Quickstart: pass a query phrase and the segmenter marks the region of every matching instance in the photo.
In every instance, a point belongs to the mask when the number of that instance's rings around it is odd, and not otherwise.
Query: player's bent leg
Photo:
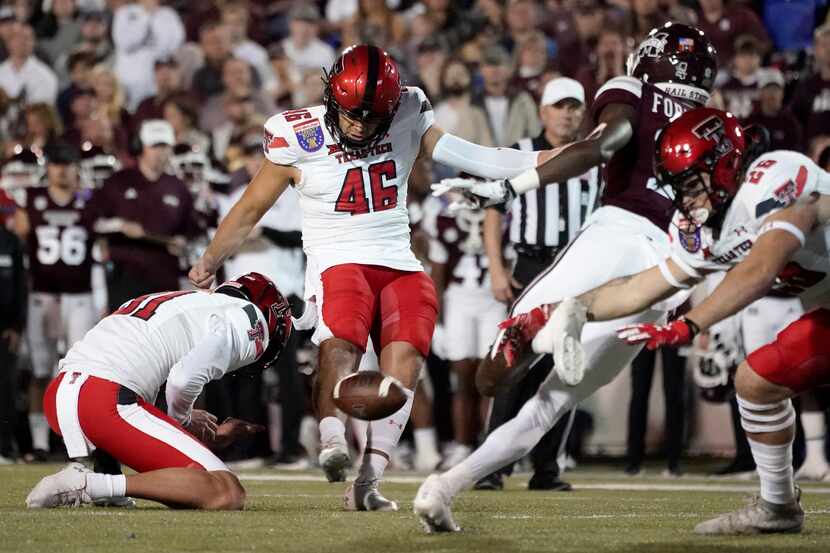
[[[803,526],[804,512],[800,504],[800,492],[794,485],[792,462],[792,446],[795,430],[795,412],[789,399],[794,395],[794,391],[769,381],[756,372],[750,364],[753,360],[752,356],[741,364],[736,375],[736,391],[742,425],[746,433],[757,469],[761,485],[760,495],[755,497],[743,508],[698,524],[695,528],[695,533],[707,535],[735,535],[777,532],[799,532]],[[753,359],[762,372],[778,370],[764,364],[770,359],[761,356]]]
[[[239,510],[244,508],[246,493],[238,479],[233,473],[227,470],[208,471],[192,468],[171,468],[126,476],[126,493],[134,497],[156,501],[174,508],[186,508],[212,510]],[[92,478],[88,476],[88,481]]]

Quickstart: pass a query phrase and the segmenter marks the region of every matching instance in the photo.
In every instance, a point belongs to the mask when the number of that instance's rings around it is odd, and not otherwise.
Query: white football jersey
[[[181,291],[152,294],[131,300],[93,327],[81,341],[75,343],[58,366],[61,372],[76,370],[120,384],[139,394],[145,400],[152,403],[162,385],[188,354],[195,350],[209,333],[226,337],[224,347],[212,348],[209,361],[200,357],[203,366],[194,368],[206,374],[208,380],[221,378],[224,374],[255,362],[268,346],[267,322],[260,311],[250,302],[224,294],[199,291]]]
[[[709,271],[728,270],[743,260],[760,234],[776,226],[774,222],[764,223],[768,216],[796,202],[817,194],[830,195],[830,176],[807,157],[797,152],[780,150],[764,154],[753,162],[744,181],[726,214],[720,236],[716,238],[709,227],[692,228],[679,212],[675,213],[670,229],[672,244],[672,259],[691,276],[699,276],[698,270]],[[830,303],[830,226],[826,225],[816,229],[807,235],[803,247],[797,251],[778,278],[773,290],[780,295],[800,297],[806,309]]]
[[[315,267],[321,272],[332,266],[348,263],[369,264],[410,271],[423,269],[410,248],[410,230],[406,202],[408,177],[420,149],[421,138],[433,123],[433,110],[423,91],[415,87],[403,88],[399,106],[386,137],[373,147],[347,154],[332,137],[324,123],[325,105],[287,111],[271,117],[265,124],[264,148],[266,157],[273,163],[294,166],[302,172],[302,178],[294,185],[299,195],[303,218],[302,230],[304,249],[309,258],[309,267]]]

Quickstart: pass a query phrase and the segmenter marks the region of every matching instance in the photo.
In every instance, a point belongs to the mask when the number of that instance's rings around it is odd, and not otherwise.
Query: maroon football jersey
[[[461,210],[451,215],[445,207],[437,215],[434,222],[434,234],[433,238],[439,242],[446,257],[442,260],[431,256],[433,260],[446,262],[446,284],[455,283],[467,287],[479,287],[484,285],[488,272],[488,261],[484,251],[483,238],[483,230],[484,210],[473,211],[467,210]]]
[[[605,166],[604,180],[606,184],[601,197],[601,204],[616,206],[647,218],[663,230],[667,230],[674,210],[672,202],[666,190],[658,186],[653,173],[656,135],[661,128],[695,106],[691,103],[668,95],[655,86],[631,77],[617,77],[610,80],[598,90],[591,109],[595,123],[604,108],[610,104],[624,104],[632,106],[635,111],[633,135],[625,147],[615,153]]]
[[[58,293],[82,293],[91,291],[92,248],[94,240],[93,228],[95,220],[91,203],[92,190],[81,190],[64,206],[54,201],[47,188],[38,188],[27,188],[26,193],[25,208],[30,224],[30,230],[27,242],[32,289],[37,292]]]
[[[809,146],[811,141],[818,135],[825,134],[830,126],[830,80],[824,80],[819,73],[801,81],[794,92],[790,109],[796,117],[799,123],[803,125],[805,146]]]

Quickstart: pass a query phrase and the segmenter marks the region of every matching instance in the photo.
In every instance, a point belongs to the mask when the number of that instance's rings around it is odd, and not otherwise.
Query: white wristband
[[[791,223],[784,221],[774,220],[763,224],[758,234],[759,237],[766,232],[773,230],[782,230],[791,234],[799,241],[802,247],[804,246],[806,240],[803,231]]]
[[[539,175],[536,169],[532,168],[527,170],[520,174],[509,179],[509,182],[517,196],[529,191],[540,187],[540,182]]]
[[[669,284],[675,288],[682,289],[687,289],[691,286],[682,283],[675,278],[668,266],[666,260],[663,260],[658,266],[660,272],[663,277]]]

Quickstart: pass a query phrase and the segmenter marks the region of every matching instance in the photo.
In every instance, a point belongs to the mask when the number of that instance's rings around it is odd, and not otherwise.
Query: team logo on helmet
[[[659,57],[664,51],[667,43],[668,33],[662,32],[648,37],[640,44],[638,56],[645,56],[655,58]]]
[[[317,119],[312,121],[295,124],[293,128],[299,144],[302,149],[308,152],[315,152],[321,149],[324,144],[324,136],[321,124]]]
[[[699,139],[715,141],[723,131],[724,127],[721,118],[716,115],[712,115],[702,121],[692,129],[693,134]]]

